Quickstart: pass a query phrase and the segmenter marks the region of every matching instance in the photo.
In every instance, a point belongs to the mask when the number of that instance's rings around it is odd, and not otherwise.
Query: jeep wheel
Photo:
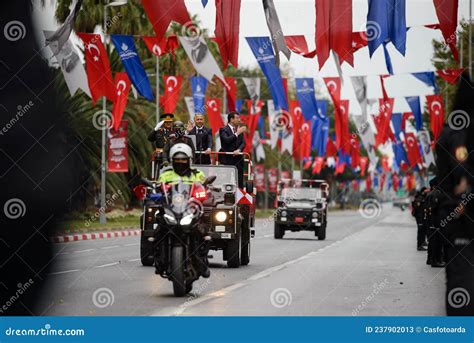
[[[147,241],[145,236],[141,235],[140,246],[140,254],[141,262],[143,266],[152,266],[154,262],[153,253],[153,243]]]
[[[246,220],[242,226],[242,234],[241,255],[241,262],[240,260],[241,265],[248,265],[250,261],[250,252],[251,248],[250,235],[250,227],[246,224]]]
[[[321,227],[315,231],[316,235],[318,236],[318,240],[325,240],[326,236],[326,223],[323,223]]]
[[[241,240],[240,235],[239,233],[238,238],[232,240],[228,240],[225,254],[227,257],[227,263],[228,267],[233,268],[237,268],[240,266],[241,260]]]
[[[277,239],[282,239],[284,235],[285,231],[282,225],[275,223],[274,226],[274,238]]]

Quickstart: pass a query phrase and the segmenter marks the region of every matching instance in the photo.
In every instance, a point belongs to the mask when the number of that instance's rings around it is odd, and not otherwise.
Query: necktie
[[[235,135],[236,131],[236,128],[234,127],[232,127],[233,132]]]

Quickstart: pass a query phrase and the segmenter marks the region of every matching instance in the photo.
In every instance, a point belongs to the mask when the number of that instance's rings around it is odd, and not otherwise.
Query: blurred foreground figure
[[[474,195],[471,190],[474,183],[474,117],[474,85],[470,80],[468,74],[464,73],[460,81],[453,110],[450,114],[436,145],[436,164],[438,168],[437,180],[439,190],[443,195],[439,201],[439,218],[442,235],[445,241],[447,287],[446,296],[447,315],[474,315],[474,242]]]

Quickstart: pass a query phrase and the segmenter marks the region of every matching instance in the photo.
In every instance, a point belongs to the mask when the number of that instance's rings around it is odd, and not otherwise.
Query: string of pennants
[[[349,100],[341,98],[341,78],[323,78],[334,105],[335,137],[329,137],[329,118],[327,114],[327,101],[316,99],[313,78],[296,78],[295,83],[297,100],[288,100],[286,80],[279,73],[280,51],[288,60],[293,52],[307,58],[317,58],[321,69],[332,53],[338,65],[345,62],[353,66],[353,53],[367,46],[371,57],[381,45],[384,49],[388,73],[394,74],[386,44],[391,43],[404,56],[408,29],[405,20],[405,0],[369,1],[366,32],[352,32],[352,0],[315,0],[316,19],[315,50],[310,51],[305,36],[283,36],[273,0],[262,0],[266,21],[272,37],[249,37],[245,38],[267,80],[272,99],[267,101],[271,146],[291,153],[297,159],[304,159],[306,169],[310,163],[313,172],[318,173],[326,165],[335,167],[335,173],[342,173],[347,165],[359,171],[363,177],[367,166],[372,173],[379,163],[374,150],[380,145],[391,143],[395,158],[394,172],[416,170],[433,164],[431,135],[423,127],[419,96],[405,97],[412,112],[393,113],[394,99],[387,95],[384,84],[387,75],[381,76],[383,98],[379,99],[379,110],[376,117],[366,112],[370,102],[367,98],[367,79],[363,76],[350,78],[363,115],[351,117],[357,128],[357,134],[349,134]],[[80,89],[90,96],[94,104],[102,95],[113,102],[114,123],[118,126],[122,117],[130,89],[151,101],[155,99],[153,91],[136,49],[134,35],[109,35],[114,47],[121,59],[125,72],[117,72],[113,79],[106,49],[99,34],[77,33],[84,44],[86,72],[80,63],[69,69],[62,62],[75,51],[69,37],[76,16],[83,1],[75,0],[71,13],[63,26],[55,32],[45,32],[46,40],[61,67],[71,94]],[[205,39],[193,24],[183,0],[142,0],[142,4],[155,32],[155,36],[142,36],[149,51],[158,56],[174,52],[181,45],[199,75],[190,79],[193,96],[185,98],[191,117],[196,112],[206,112],[214,132],[223,126],[220,99],[214,98],[206,99],[205,92],[208,82],[213,83],[214,75],[226,89],[229,110],[240,110],[243,102],[236,98],[236,80],[224,76]],[[237,67],[241,0],[216,0],[216,24],[214,41],[218,44],[224,70],[230,65]],[[250,116],[241,116],[250,129],[246,138],[256,150],[257,158],[261,158],[266,135],[261,114],[264,103],[260,99],[260,79],[242,78],[251,98],[246,102]],[[432,0],[440,23],[426,26],[431,29],[440,29],[456,60],[457,59],[456,34],[458,1]],[[412,74],[433,88],[435,94],[426,96],[430,118],[430,127],[435,141],[444,123],[444,103],[436,87],[434,71]],[[175,110],[183,80],[181,76],[164,75],[165,91],[161,99],[167,113]],[[455,83],[463,69],[437,70],[438,75],[450,83]],[[165,36],[171,21],[183,24],[183,30],[179,36]],[[368,157],[359,156],[361,144],[367,151]],[[317,158],[311,159],[311,151],[317,151]],[[415,130],[410,123],[412,117],[415,122]]]

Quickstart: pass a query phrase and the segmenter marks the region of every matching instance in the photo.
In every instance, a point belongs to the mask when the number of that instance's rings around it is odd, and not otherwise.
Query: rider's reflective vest
[[[205,174],[201,171],[193,168],[190,175],[181,176],[173,170],[169,170],[162,173],[159,177],[158,182],[161,183],[169,183],[174,184],[182,182],[184,183],[191,184],[195,182],[203,183],[206,179]]]

